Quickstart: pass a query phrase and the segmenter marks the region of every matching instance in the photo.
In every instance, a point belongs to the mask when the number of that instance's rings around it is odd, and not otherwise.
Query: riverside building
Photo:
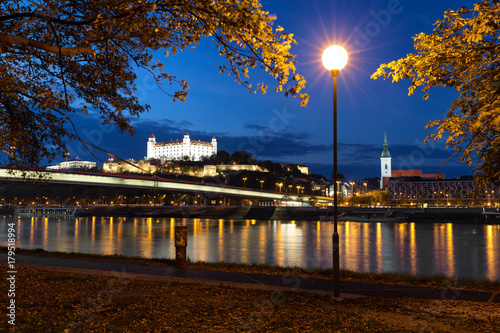
[[[445,206],[460,204],[464,205],[474,200],[480,200],[490,206],[494,206],[499,194],[493,184],[489,184],[484,188],[478,188],[472,176],[463,176],[457,179],[438,179],[418,177],[399,177],[391,178],[387,186],[387,192],[391,200],[398,202],[406,201],[416,203],[440,203]]]

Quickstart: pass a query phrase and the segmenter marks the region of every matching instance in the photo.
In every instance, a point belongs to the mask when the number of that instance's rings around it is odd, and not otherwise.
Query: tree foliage
[[[446,138],[446,148],[452,148],[461,154],[460,160],[471,166],[476,159],[478,165],[473,169],[476,177],[482,183],[500,179],[500,2],[496,0],[485,0],[475,4],[472,9],[462,8],[456,11],[451,10],[444,12],[444,19],[436,21],[434,32],[430,34],[421,33],[414,37],[414,46],[416,53],[409,54],[404,58],[380,66],[371,77],[375,79],[380,77],[391,78],[394,83],[402,79],[411,79],[410,96],[419,88],[424,92],[423,98],[427,99],[431,88],[439,86],[444,87],[454,87],[458,93],[458,97],[452,104],[446,118],[430,121],[425,128],[437,127],[436,131],[427,137],[425,141]]]
[[[284,171],[280,163],[273,162],[269,160],[267,160],[257,163],[260,164],[258,165],[266,169],[271,173],[278,175],[284,174],[283,173]]]
[[[256,160],[254,158],[251,153],[244,151],[236,151],[231,154],[231,158],[230,161],[235,163],[238,164],[256,164]]]
[[[175,101],[183,101],[187,95],[188,83],[165,69],[163,64],[154,57],[155,51],[164,50],[165,56],[197,46],[201,39],[206,37],[212,40],[227,62],[218,67],[252,92],[266,92],[267,86],[262,83],[252,86],[249,77],[249,69],[259,67],[267,70],[276,81],[276,91],[299,98],[305,106],[309,97],[301,92],[306,80],[296,72],[294,55],[289,52],[295,40],[279,26],[273,27],[274,17],[262,8],[258,0],[175,0],[68,0],[62,1],[48,0],[15,1],[9,0],[0,2],[0,149],[7,155],[9,165],[21,167],[39,166],[43,159],[52,160],[66,151],[67,141],[79,137],[73,118],[78,114],[87,114],[91,110],[99,113],[103,124],[116,124],[121,132],[134,133],[129,117],[138,116],[149,109],[149,105],[142,105],[135,94],[135,71],[139,68],[147,70],[155,78],[157,85]],[[172,91],[162,87],[165,83],[173,85]]]
[[[221,150],[222,151],[217,151],[215,161],[218,164],[227,164],[231,159],[231,154],[225,151]]]

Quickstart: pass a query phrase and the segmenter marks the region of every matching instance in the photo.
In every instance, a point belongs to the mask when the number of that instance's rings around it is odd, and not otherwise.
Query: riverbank
[[[318,221],[323,216],[332,216],[333,210],[330,206],[328,209],[316,207],[282,207],[260,206],[96,206],[88,208],[92,216],[118,216],[153,217],[194,218],[229,219],[285,220],[295,220]],[[394,212],[394,216],[405,216],[408,222],[421,222],[425,221],[440,222],[477,222],[500,223],[500,218],[486,218],[483,214],[483,208],[479,207],[471,208],[389,208]],[[358,213],[377,213],[384,214],[389,209],[385,208],[360,208],[339,206],[338,210],[339,214],[348,214],[354,211]]]
[[[445,289],[451,286],[458,286],[463,290],[490,292],[500,292],[500,280],[478,280],[471,278],[455,278],[442,275],[420,275],[385,272],[372,273],[368,272],[357,272],[341,268],[340,273],[341,280],[353,282],[384,284],[431,288],[441,288]],[[304,277],[330,280],[332,276],[332,269],[293,267],[283,267],[274,265],[260,264],[255,263],[251,264],[219,262],[215,263],[203,261],[192,261],[188,259],[187,264],[188,269],[194,269],[251,274],[285,275],[289,277]],[[17,248],[15,254],[45,257],[90,260],[105,262],[144,265],[159,267],[175,267],[175,259],[153,259],[141,257],[131,257],[120,255],[106,255],[70,252],[47,251],[42,249],[27,249]],[[7,247],[0,247],[0,253],[7,253]]]
[[[325,208],[313,207],[283,207],[261,206],[149,206],[118,205],[114,206],[89,206],[84,208],[88,216],[153,217],[182,218],[227,219],[283,220],[294,220],[319,221],[322,216],[332,216],[333,211],[332,207]],[[390,209],[395,217],[405,217],[407,222],[434,222],[477,223],[500,224],[500,215],[494,216],[484,216],[482,207],[455,208],[377,208],[349,207],[341,206],[337,209],[339,214],[349,214],[353,212],[357,214],[378,214],[382,215]],[[16,209],[12,206],[0,208],[0,215],[12,215]],[[493,208],[486,211],[497,212]]]
[[[282,271],[281,277],[286,279],[289,288],[264,287],[241,284],[224,285],[214,281],[186,279],[171,279],[165,276],[125,273],[121,271],[107,272],[85,269],[76,270],[66,267],[36,267],[17,263],[19,267],[16,276],[16,325],[10,332],[92,331],[97,332],[202,332],[305,332],[424,332],[497,332],[500,325],[500,305],[494,302],[451,301],[449,295],[435,299],[370,297],[351,297],[340,300],[333,299],[327,294],[298,290],[294,285],[294,276]],[[0,274],[0,278],[5,282],[7,274],[5,269]],[[3,293],[0,297],[5,302],[8,294]],[[450,290],[449,283],[443,290]],[[1,326],[7,327],[5,319]],[[124,260],[116,257],[111,260]],[[92,260],[101,260],[95,256]]]

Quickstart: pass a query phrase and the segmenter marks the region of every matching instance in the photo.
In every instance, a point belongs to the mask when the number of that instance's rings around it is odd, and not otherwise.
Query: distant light
[[[343,47],[336,45],[332,45],[327,48],[323,53],[322,57],[322,61],[325,68],[330,71],[333,70],[342,70],[346,65],[348,61],[348,55],[346,51]]]

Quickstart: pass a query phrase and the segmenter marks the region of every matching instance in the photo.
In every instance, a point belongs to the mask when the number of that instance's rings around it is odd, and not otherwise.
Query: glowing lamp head
[[[343,69],[346,65],[348,61],[348,55],[346,51],[343,47],[336,45],[332,45],[327,48],[323,53],[322,57],[322,61],[325,68],[330,71],[335,70],[339,70]]]

